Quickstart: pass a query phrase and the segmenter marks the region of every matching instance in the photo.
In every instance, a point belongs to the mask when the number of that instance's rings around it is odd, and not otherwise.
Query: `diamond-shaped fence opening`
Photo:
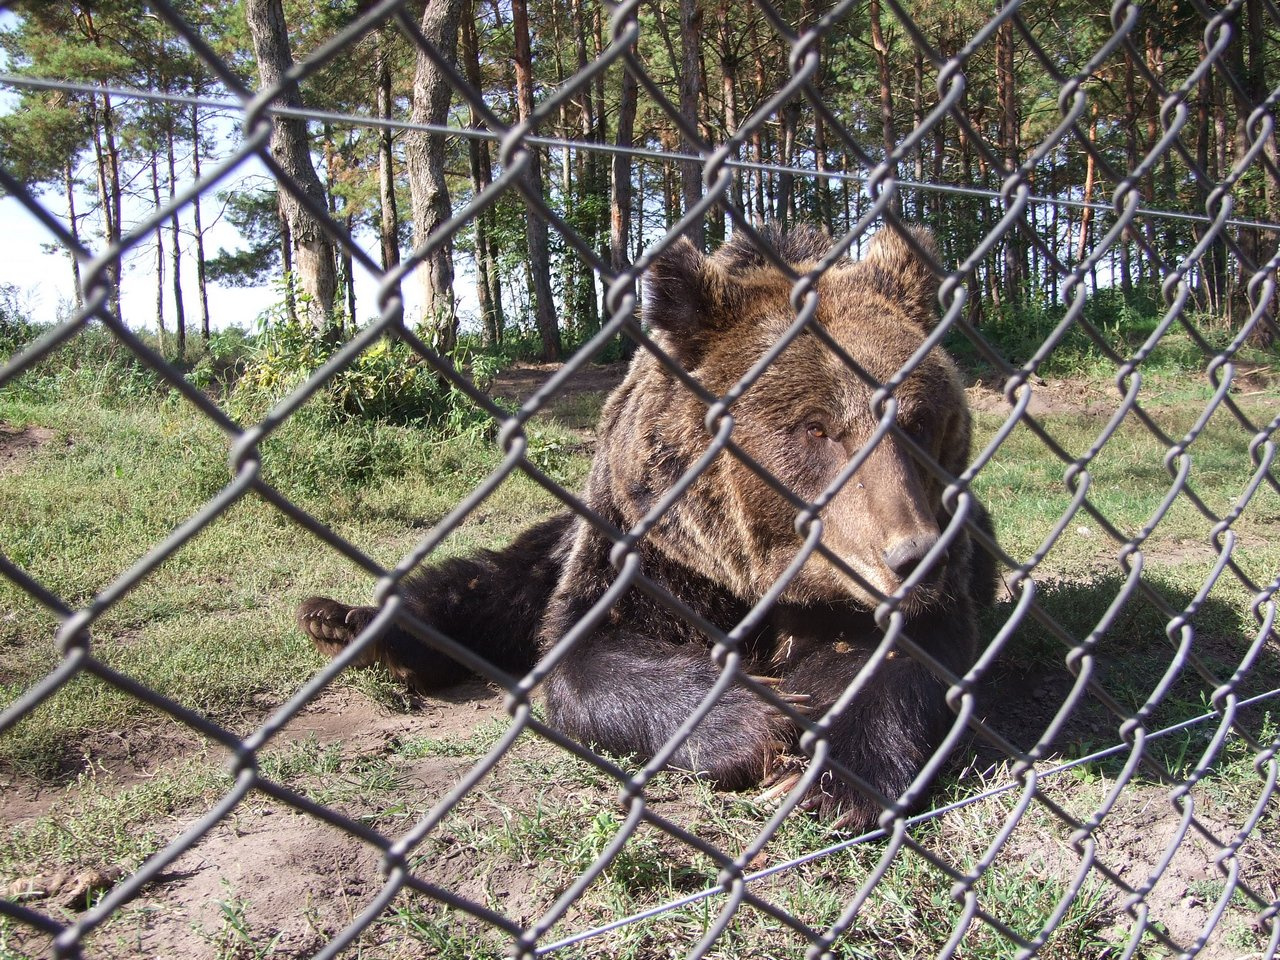
[[[608,5],[383,1],[317,8],[277,1],[19,4],[0,16],[5,51],[0,213],[14,242],[0,292],[0,617],[1,953],[5,956],[1277,956],[1277,723],[1276,276],[1280,197],[1275,125],[1280,13],[1267,1],[1142,5],[667,2]],[[63,284],[34,248],[56,250],[67,302],[44,317],[32,287]]]

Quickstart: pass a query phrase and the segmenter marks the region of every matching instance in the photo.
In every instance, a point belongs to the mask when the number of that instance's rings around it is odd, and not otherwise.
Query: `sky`
[[[15,287],[18,303],[32,321],[51,324],[70,315],[75,299],[69,258],[55,236],[16,197],[0,196],[0,284]],[[148,236],[125,255],[121,311],[131,329],[156,329],[156,256],[153,236]],[[259,315],[278,299],[273,288],[234,288],[210,283],[208,290],[212,328],[239,326],[252,330]],[[199,329],[199,307],[190,204],[181,211],[183,258],[183,298],[188,330]],[[207,256],[213,256],[222,248],[233,250],[245,246],[242,238],[226,220],[217,220],[222,203],[209,191],[201,202]],[[95,255],[104,249],[93,193],[77,194],[77,212],[95,211],[82,222],[82,241]],[[266,170],[256,158],[250,158],[215,189],[219,191],[252,189],[263,184]],[[357,320],[363,323],[376,315],[377,279],[356,268]],[[67,205],[61,188],[45,191],[37,198],[44,208],[66,225]],[[135,198],[126,203],[123,218],[126,230],[154,212],[151,203]],[[462,271],[454,287],[461,298],[459,311],[467,316],[473,304],[463,262],[459,264]],[[236,142],[234,121],[227,121],[213,135],[223,140],[219,153],[229,155]],[[172,331],[175,312],[170,278],[164,277],[164,313],[166,326]],[[15,110],[18,100],[14,89],[0,82],[0,114]],[[420,302],[415,283],[404,284],[407,317],[412,320]],[[189,150],[179,147],[178,174],[180,181],[190,182]],[[377,237],[357,235],[356,240],[375,262],[379,259]],[[81,157],[80,178],[92,184],[94,170],[90,157]],[[13,24],[13,14],[0,10],[0,31]],[[170,269],[168,223],[164,229],[165,270]],[[215,164],[203,159],[201,171],[207,174]],[[8,66],[0,50],[0,73]],[[162,195],[167,195],[167,185],[161,184]]]
[[[75,299],[69,258],[55,236],[15,196],[0,198],[0,283],[17,287],[19,302],[33,322],[50,323],[66,318]],[[125,254],[121,311],[131,329],[156,329],[156,257],[153,234]],[[208,289],[212,327],[219,329],[234,325],[253,330],[257,317],[278,298],[273,288],[237,288],[210,284]],[[200,323],[190,204],[181,212],[183,254],[183,297],[188,329],[196,329]],[[222,205],[215,194],[207,194],[201,204],[207,256],[213,256],[220,248],[237,249],[245,245],[236,230],[224,219],[217,219]],[[377,279],[356,268],[357,317],[362,323],[376,314]],[[266,172],[255,158],[217,189],[250,189],[262,183]],[[65,225],[67,209],[65,198],[60,191],[47,191],[38,197],[42,205]],[[152,214],[152,205],[136,201],[126,205],[124,217],[127,228]],[[95,255],[104,248],[94,215],[82,240]],[[165,274],[164,287],[166,326],[172,331],[174,310],[170,278]],[[378,257],[375,237],[357,236],[357,241],[377,261]],[[414,316],[416,287],[406,283],[407,315]],[[165,271],[170,269],[169,252],[170,235],[167,221],[164,229]],[[94,198],[77,196],[77,211],[89,210]],[[456,287],[465,294],[465,279],[460,277]]]

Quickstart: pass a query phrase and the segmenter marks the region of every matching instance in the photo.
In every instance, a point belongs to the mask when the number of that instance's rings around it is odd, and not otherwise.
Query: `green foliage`
[[[201,339],[188,343],[186,361],[188,367],[187,378],[200,389],[220,395],[227,395],[243,373],[247,357],[253,346],[253,341],[249,334],[239,327],[231,327],[224,330],[212,333],[207,341]]]
[[[1165,318],[1165,307],[1138,290],[1126,296],[1118,287],[1096,290],[1086,300],[1079,319],[1064,332],[1049,354],[1038,364],[1037,373],[1047,377],[1090,375],[1111,378],[1117,369],[1102,346],[1124,359],[1132,358]],[[1006,305],[990,314],[981,325],[980,332],[1011,364],[1022,365],[1028,362],[1041,348],[1065,317],[1069,307],[1039,299],[1024,304]],[[1166,331],[1143,363],[1143,370],[1161,369],[1172,373],[1201,371],[1210,359],[1177,322]],[[1217,349],[1227,346],[1227,334],[1216,324],[1188,311],[1183,318]],[[965,336],[955,335],[946,345],[963,363],[977,364],[977,354]]]
[[[368,346],[339,371],[329,376],[300,416],[325,422],[375,421],[428,427],[448,436],[484,432],[493,421],[464,394],[442,377],[403,341],[385,337]],[[338,330],[321,331],[300,322],[285,306],[291,290],[286,280],[284,299],[259,317],[259,332],[227,403],[232,414],[242,419],[258,419],[275,403],[305,383],[346,344]],[[484,385],[497,370],[489,358],[470,358],[471,374]],[[455,363],[467,367],[469,357],[461,350],[453,356]],[[304,313],[301,295],[295,295],[299,314]]]
[[[19,377],[0,388],[0,395],[35,402],[48,402],[75,397],[91,399],[99,405],[111,409],[125,408],[140,403],[156,404],[172,392],[160,377],[137,358],[135,354],[106,330],[95,325],[86,329],[30,367]],[[14,321],[0,320],[0,357],[7,356],[44,332],[45,328],[20,319]]]
[[[36,335],[32,326],[27,320],[20,304],[20,292],[14,284],[0,284],[0,360],[7,359]]]
[[[218,194],[218,199],[226,204],[225,216],[247,243],[247,247],[234,251],[221,250],[207,261],[206,267],[210,281],[237,287],[264,285],[280,270],[281,242],[277,192],[274,188],[255,191],[229,191]]]

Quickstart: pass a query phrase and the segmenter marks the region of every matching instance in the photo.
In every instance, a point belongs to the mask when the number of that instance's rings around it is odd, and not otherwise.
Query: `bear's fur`
[[[937,675],[898,645],[846,696],[884,637],[872,611],[896,591],[905,635],[955,675],[970,668],[976,653],[975,604],[991,602],[993,564],[942,505],[943,483],[910,449],[919,448],[948,474],[957,476],[969,462],[970,420],[959,375],[942,350],[928,351],[894,389],[896,428],[869,445],[884,414],[872,405],[874,389],[828,342],[880,384],[896,378],[936,324],[937,280],[902,237],[885,228],[860,263],[840,258],[816,279],[818,326],[800,333],[739,397],[737,383],[795,322],[791,280],[743,238],[706,257],[682,239],[658,256],[647,278],[645,319],[655,341],[713,396],[732,397],[730,441],[741,454],[722,450],[673,502],[654,512],[706,453],[723,421],[708,423],[708,405],[643,349],[601,413],[598,446],[582,499],[601,521],[627,535],[634,560],[594,523],[565,513],[536,525],[504,550],[449,561],[408,578],[400,590],[409,613],[513,677],[524,677],[579,623],[591,621],[571,649],[550,656],[542,684],[551,725],[587,745],[647,760],[662,752],[724,674],[702,622],[733,637],[739,661],[733,681],[668,759],[669,765],[705,774],[731,790],[761,782],[797,747],[814,755],[811,737],[799,742],[796,708],[824,730],[828,745],[824,774],[811,780],[806,802],[856,828],[872,824],[886,802],[909,806],[921,792],[907,789],[955,721]],[[444,687],[469,675],[464,667],[394,622],[363,649],[357,664],[380,662],[421,689]],[[298,622],[324,653],[336,655],[379,613],[314,597],[302,604]],[[804,229],[765,237],[798,274],[810,273],[831,248],[826,235]],[[778,588],[802,547],[799,503],[819,504],[822,545]],[[625,586],[607,609],[595,609],[623,571],[634,566],[649,584]],[[665,591],[692,615],[675,612],[659,598]],[[933,250],[929,234],[914,230],[915,244]],[[761,477],[748,460],[774,476],[785,492]],[[976,506],[970,518],[989,531],[986,514]],[[843,469],[861,457],[856,470],[838,484]],[[774,605],[752,611],[775,588]]]

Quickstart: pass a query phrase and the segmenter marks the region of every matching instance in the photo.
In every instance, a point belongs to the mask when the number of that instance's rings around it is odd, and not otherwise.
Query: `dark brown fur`
[[[828,770],[810,791],[810,803],[861,828],[903,795],[955,719],[944,701],[944,686],[927,667],[899,650],[878,665],[851,702],[839,703],[883,637],[870,611],[913,576],[916,585],[899,598],[908,636],[954,673],[964,673],[976,655],[975,603],[990,602],[994,576],[990,561],[961,529],[927,570],[921,565],[952,520],[941,504],[942,484],[892,431],[864,451],[878,424],[871,387],[812,331],[805,331],[732,403],[732,442],[797,496],[811,503],[822,498],[822,542],[835,559],[813,554],[738,648],[744,673],[767,675],[828,730]],[[429,690],[455,681],[467,672],[443,652],[452,641],[510,676],[522,676],[542,658],[553,659],[543,685],[551,722],[570,736],[611,752],[648,759],[671,747],[670,765],[702,772],[731,789],[758,783],[797,742],[796,724],[741,683],[732,683],[678,746],[672,740],[723,673],[709,654],[714,640],[648,590],[631,585],[606,612],[596,609],[618,576],[614,542],[586,521],[565,515],[543,522],[506,549],[429,569],[403,585],[408,610],[428,629],[424,639],[394,623],[366,649],[360,663],[383,661],[405,679]],[[643,349],[602,412],[597,453],[584,492],[585,502],[618,531],[646,530],[634,547],[644,576],[720,632],[733,631],[797,558],[796,508],[740,458],[722,451],[664,513],[650,514],[709,448],[705,404],[679,383],[653,355]],[[648,278],[645,318],[657,342],[713,394],[724,396],[795,321],[791,281],[748,243],[736,240],[708,258],[681,240],[657,259]],[[867,375],[882,383],[896,377],[936,322],[937,281],[904,239],[884,230],[862,262],[838,261],[817,280],[817,323]],[[897,426],[952,476],[962,471],[968,460],[970,424],[959,377],[949,358],[935,349],[893,390]],[[300,624],[325,653],[336,653],[372,620],[378,610],[312,597],[300,610]],[[766,235],[797,273],[808,273],[828,252],[830,241],[814,230]],[[557,645],[584,617],[596,622],[563,656]],[[865,459],[834,493],[833,481],[856,456]],[[917,231],[914,242],[932,253],[931,237]]]

